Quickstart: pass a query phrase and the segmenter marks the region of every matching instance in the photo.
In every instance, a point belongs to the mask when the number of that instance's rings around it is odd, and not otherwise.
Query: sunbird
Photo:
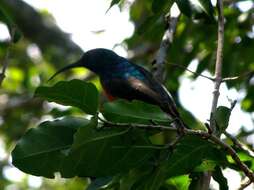
[[[76,62],[72,64],[68,65],[61,69],[56,72],[49,80],[53,79],[57,75],[62,72],[70,69],[80,67],[84,67],[88,69],[98,75],[103,89],[109,100],[113,100],[117,98],[120,98],[128,100],[139,100],[151,104],[158,105],[164,112],[168,114],[171,119],[173,119],[175,124],[178,129],[182,129],[185,125],[182,120],[174,102],[170,94],[165,87],[156,80],[151,73],[144,68],[136,64],[132,63],[125,58],[118,55],[114,52],[110,50],[101,48],[97,48],[88,51],[84,53],[82,57]]]

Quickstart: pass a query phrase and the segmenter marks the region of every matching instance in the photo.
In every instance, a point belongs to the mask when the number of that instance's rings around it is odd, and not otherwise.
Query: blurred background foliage
[[[82,49],[71,40],[69,35],[65,33],[56,25],[53,17],[46,11],[39,11],[20,0],[0,0],[0,23],[6,25],[10,24],[10,28],[16,28],[21,38],[15,43],[10,44],[8,39],[0,39],[0,62],[3,63],[7,51],[9,51],[8,67],[5,78],[0,89],[0,146],[5,150],[0,157],[0,189],[10,189],[14,185],[12,181],[6,178],[3,171],[11,165],[9,155],[15,143],[24,133],[28,128],[33,127],[46,117],[58,117],[65,114],[78,113],[78,111],[69,109],[62,111],[57,107],[53,108],[41,100],[32,98],[35,88],[44,83],[56,70],[78,58],[82,53]],[[247,1],[252,4],[248,10],[241,10],[238,5],[245,0],[225,0],[225,32],[223,77],[244,75],[237,80],[227,82],[227,86],[246,93],[241,105],[243,110],[253,115],[254,105],[254,79],[253,75],[254,67],[254,1]],[[214,72],[217,32],[217,24],[212,20],[198,18],[194,10],[193,14],[186,13],[179,18],[173,44],[170,48],[167,55],[168,64],[166,66],[166,76],[165,85],[178,101],[179,78],[185,71],[174,66],[176,64],[186,67],[194,60],[199,61],[195,72],[200,73],[204,71]],[[165,17],[173,1],[135,0],[129,7],[130,18],[136,27],[132,36],[120,43],[127,47],[129,58],[134,62],[152,70],[152,64],[159,46],[166,27]],[[39,189],[84,189],[84,185],[89,181],[82,179],[60,180],[52,180],[44,179]],[[243,125],[237,137],[253,150],[253,143],[246,140],[254,131],[246,131]],[[198,121],[188,111],[181,107],[180,102],[177,101],[178,106],[182,109],[183,117],[189,125],[195,127]],[[12,189],[37,189],[29,186],[29,176]],[[126,0],[116,1],[120,9],[124,9],[130,2]],[[84,77],[98,83],[94,75],[87,72]],[[66,78],[71,73],[67,73],[62,79]],[[4,20],[7,14],[8,21]],[[197,76],[192,76],[194,81]]]

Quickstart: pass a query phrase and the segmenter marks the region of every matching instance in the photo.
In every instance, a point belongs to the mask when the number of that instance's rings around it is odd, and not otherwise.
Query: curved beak
[[[51,80],[57,75],[65,71],[69,70],[73,68],[82,67],[83,65],[81,59],[76,62],[66,66],[57,71],[56,73],[49,78],[47,82],[49,82]]]

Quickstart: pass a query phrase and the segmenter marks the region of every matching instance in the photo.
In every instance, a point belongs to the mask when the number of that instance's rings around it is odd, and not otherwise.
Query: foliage
[[[74,106],[79,108],[88,114],[94,114],[97,112],[98,106],[98,93],[95,86],[89,83],[84,83],[81,81],[77,80],[73,80],[69,82],[62,82],[58,83],[52,87],[41,87],[37,88],[35,92],[35,96],[41,97],[46,99],[49,101],[55,102],[64,105]]]
[[[99,121],[97,112],[93,112],[93,116],[90,120],[78,118],[72,118],[66,117],[57,120],[44,122],[37,127],[28,130],[18,143],[12,153],[14,165],[23,171],[30,174],[52,178],[56,172],[60,172],[61,176],[67,178],[76,176],[83,177],[99,178],[92,183],[89,188],[98,187],[98,180],[106,178],[108,188],[112,190],[112,184],[121,188],[128,187],[128,189],[134,188],[147,189],[159,189],[167,183],[171,177],[189,174],[200,166],[204,172],[213,168],[202,165],[208,161],[212,161],[218,166],[224,166],[228,164],[225,153],[216,146],[200,137],[188,135],[181,139],[173,151],[169,151],[166,144],[160,145],[155,145],[149,140],[152,134],[145,129],[125,128],[109,128],[107,124]],[[96,89],[91,83],[87,83],[79,80],[71,80],[73,81],[59,82],[52,87],[40,87],[35,91],[35,95],[65,105],[72,105],[80,108],[81,105],[86,105],[83,111],[92,110],[98,110],[98,104],[94,104],[94,98],[98,93]],[[121,100],[116,102],[106,103],[101,112],[105,117],[112,121],[116,122],[147,123],[149,118],[154,117],[154,122],[166,122],[166,118],[162,112],[157,107],[138,101],[128,102]],[[71,101],[67,101],[65,96],[63,96],[63,88],[58,87],[64,84],[64,89],[71,89],[72,92],[77,92],[81,89],[85,97],[87,104],[75,104]],[[67,100],[75,100],[79,94],[75,93],[70,93]],[[130,172],[139,172],[134,179],[126,176]],[[138,178],[144,175],[151,180],[145,183]],[[118,176],[117,179],[109,176]],[[185,179],[189,182],[189,177]],[[122,179],[126,182],[121,183]],[[105,186],[104,182],[101,186]],[[154,172],[157,173],[154,177]]]
[[[151,119],[156,123],[169,124],[169,120],[167,114],[162,111],[159,107],[152,105],[146,104],[140,101],[137,101],[129,102],[122,100],[117,100],[113,102],[108,102],[104,104],[102,109],[103,111],[103,115],[108,121],[124,123],[147,123],[147,124],[151,123]]]
[[[124,128],[108,126],[98,118],[102,116],[109,121],[119,123],[146,124],[161,124],[169,127],[170,121],[167,117],[158,107],[137,101],[129,102],[122,100],[105,103],[99,95],[100,93],[93,84],[78,80],[62,81],[50,86],[43,84],[59,65],[66,65],[68,60],[80,54],[81,50],[63,34],[52,22],[49,26],[43,24],[52,21],[47,14],[38,12],[20,1],[2,0],[0,4],[0,21],[8,27],[10,34],[15,28],[14,40],[15,44],[11,46],[7,75],[0,90],[0,136],[4,143],[5,149],[9,150],[15,145],[12,155],[14,165],[21,170],[29,174],[53,179],[58,172],[64,178],[82,177],[78,180],[71,179],[54,184],[44,179],[42,187],[54,189],[83,189],[85,185],[90,190],[98,189],[143,190],[190,189],[195,186],[196,180],[204,171],[213,171],[213,178],[220,185],[220,189],[228,189],[227,179],[223,175],[222,170],[227,167],[240,172],[234,161],[227,156],[225,151],[206,139],[192,135],[184,136],[173,148],[169,148],[168,143],[175,141],[175,133],[154,130],[138,129],[130,127]],[[132,61],[145,67],[150,68],[165,31],[165,24],[164,19],[175,1],[182,13],[178,23],[173,44],[167,53],[166,78],[165,85],[172,94],[186,122],[190,128],[198,128],[199,122],[193,115],[183,108],[178,100],[179,79],[185,71],[172,65],[177,64],[186,67],[195,59],[199,61],[195,72],[199,74],[205,71],[214,72],[214,58],[216,47],[217,32],[216,9],[210,2],[205,0],[188,1],[160,0],[136,0],[131,5],[129,10],[131,19],[135,26],[134,34],[124,41],[129,50],[133,52]],[[254,109],[253,66],[253,51],[254,47],[253,32],[253,10],[240,10],[238,4],[241,0],[234,1],[228,0],[224,9],[225,19],[225,41],[223,71],[223,77],[243,75],[239,80],[227,81],[226,85],[230,88],[245,92],[241,105],[244,111],[251,113]],[[217,108],[216,115],[216,123],[221,132],[225,131],[228,126],[231,109],[222,106]],[[3,174],[3,168],[9,165],[8,158],[0,160],[0,189],[4,189],[12,183]],[[235,147],[240,159],[254,170],[254,159],[245,152]],[[235,136],[250,148],[254,145],[246,139],[253,133],[243,129]],[[8,49],[8,41],[0,41],[0,52],[1,62]],[[26,51],[30,48],[39,48],[40,56],[36,58],[31,57]],[[128,1],[122,0],[112,0],[109,8],[117,5],[121,7]],[[51,105],[44,100],[64,105],[69,107],[51,109]],[[27,182],[18,186],[28,189]],[[191,78],[196,81],[197,75]],[[90,177],[90,181],[83,178]],[[229,138],[224,140],[229,143]]]

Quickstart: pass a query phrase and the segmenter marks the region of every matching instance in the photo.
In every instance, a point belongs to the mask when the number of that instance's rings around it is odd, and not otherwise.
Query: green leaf
[[[13,162],[12,162],[14,166],[27,173],[38,176],[42,176],[50,178],[53,178],[55,172],[60,171],[60,168],[63,167],[62,162],[66,154],[66,152],[70,147],[73,141],[73,136],[77,129],[87,124],[88,120],[77,118],[73,118],[69,117],[61,120],[57,120],[50,122],[49,121],[41,123],[38,127],[34,128],[28,130],[22,138],[18,142],[15,148],[12,153]]]
[[[98,106],[98,92],[96,88],[92,83],[88,83],[80,80],[74,79],[76,80],[66,81],[61,81],[51,87],[38,87],[35,92],[35,97],[40,97],[45,99],[51,102],[55,102],[64,105],[69,106],[73,106],[79,108],[88,114],[94,114],[97,112]]]
[[[175,0],[181,12],[188,17],[194,16],[196,18],[208,18],[212,20],[214,20],[214,14],[213,16],[214,10],[210,0]]]
[[[144,170],[144,172],[141,176],[132,187],[131,190],[133,189],[138,190],[159,190],[164,182],[165,182],[165,165],[163,161],[162,163],[158,163],[158,165],[148,170]],[[144,176],[145,172],[149,172],[146,175],[145,174]]]
[[[170,177],[180,175],[187,174],[191,171],[197,166],[204,160],[208,159],[209,160],[214,160],[218,162],[224,162],[226,158],[224,154],[211,143],[201,138],[196,136],[192,136],[188,135],[183,138],[176,146],[176,147],[173,151],[172,155],[169,157],[167,170],[166,172],[168,177]]]
[[[181,12],[182,13],[188,17],[190,17],[192,15],[192,11],[190,1],[188,0],[176,0],[177,5]]]
[[[117,100],[116,101],[105,103],[103,107],[102,113],[104,117],[108,120],[113,122],[134,123],[149,123],[152,121],[159,122],[167,124],[169,124],[169,118],[166,113],[165,113],[157,106],[146,103],[139,101],[133,100],[135,101]]]
[[[121,177],[120,182],[120,190],[128,190],[137,189],[137,185],[136,187],[135,184],[141,182],[139,181],[144,181],[144,179],[147,179],[147,176],[152,174],[151,173],[152,168],[151,167],[147,168],[145,167],[141,167],[143,168],[136,168],[129,171],[128,174]]]
[[[148,159],[153,155],[153,148],[150,147],[150,144],[144,135],[143,131],[134,129],[111,129],[113,128],[99,129],[101,130],[96,129],[97,122],[96,118],[91,120],[89,125],[83,128],[80,128],[75,135],[74,142],[70,152],[65,161],[64,164],[66,167],[61,172],[63,177],[69,177],[78,176],[83,177],[87,176],[98,177],[112,176],[121,172],[125,172],[132,168],[145,164]]]
[[[228,108],[224,106],[219,106],[216,110],[215,114],[214,115],[214,116],[217,126],[221,132],[225,131],[228,126],[229,121],[231,113],[231,109]]]
[[[219,183],[220,190],[228,190],[228,185],[227,180],[224,176],[220,167],[216,167],[214,172],[212,174],[213,179]]]
[[[153,173],[147,178],[147,181],[145,185],[145,189],[148,190],[159,190],[162,184],[164,183],[165,179],[165,174],[164,169],[165,171],[164,165],[160,165],[162,166],[157,167]]]
[[[191,181],[188,175],[181,175],[183,176],[179,176],[173,177],[169,179],[168,179],[166,183],[172,186],[175,186],[173,187],[177,190],[187,190],[189,189],[190,181]]]
[[[163,13],[164,9],[168,8],[169,9],[173,3],[173,0],[163,0],[157,1],[159,0],[153,0],[152,5],[152,11],[155,13],[159,13],[157,12]]]
[[[213,16],[214,12],[214,9],[211,3],[211,0],[199,0],[201,6],[200,6],[204,13],[208,15],[206,16],[210,16],[209,17],[214,19],[214,14]]]
[[[216,162],[212,160],[204,160],[201,164],[194,169],[195,172],[202,172],[209,171],[213,171],[216,166]]]
[[[237,148],[235,148],[236,151],[239,158],[240,158],[241,162],[242,162],[246,165],[252,170],[254,170],[254,162],[253,155],[245,151],[243,151]],[[229,162],[233,164],[235,164],[235,161],[230,157],[228,157]],[[230,169],[233,169],[237,171],[241,171],[241,169],[240,168],[236,166],[237,167],[233,167]]]

